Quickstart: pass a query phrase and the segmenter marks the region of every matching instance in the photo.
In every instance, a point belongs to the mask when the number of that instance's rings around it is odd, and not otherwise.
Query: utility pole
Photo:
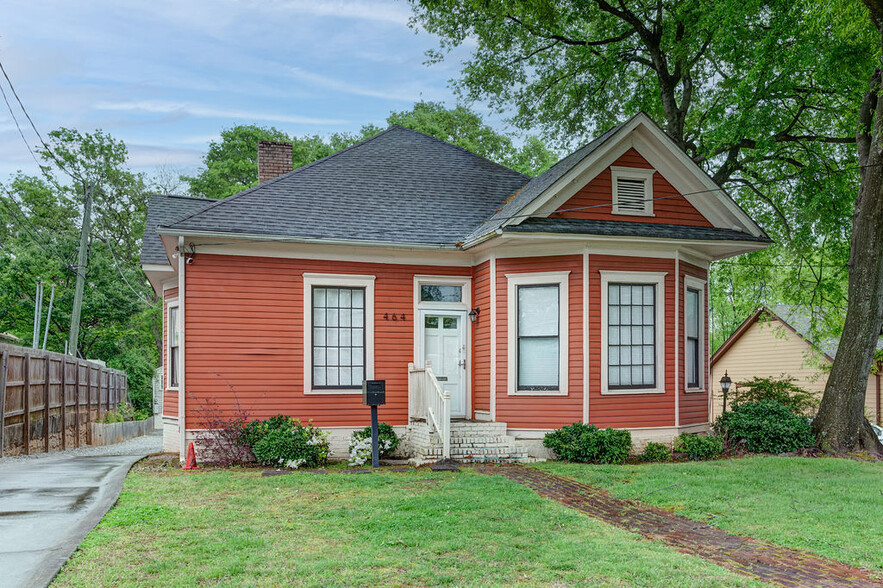
[[[68,345],[68,353],[74,356],[77,355],[81,311],[83,299],[85,276],[88,260],[88,250],[91,221],[91,210],[94,185],[90,183],[86,188],[84,207],[84,215],[81,230],[79,251],[76,269],[77,275]]]

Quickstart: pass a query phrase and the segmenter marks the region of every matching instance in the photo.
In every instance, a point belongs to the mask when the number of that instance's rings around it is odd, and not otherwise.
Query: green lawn
[[[633,499],[666,508],[684,516],[703,521],[729,532],[768,540],[775,543],[812,552],[848,563],[883,572],[883,464],[831,458],[784,458],[763,456],[710,462],[613,466],[595,466],[552,462],[540,463],[537,467],[607,489],[615,496]]]
[[[588,518],[501,477],[481,475],[470,471],[353,474],[333,473],[322,475],[304,473],[264,478],[252,470],[203,471],[199,472],[150,471],[142,464],[129,475],[118,504],[88,536],[55,581],[54,586],[201,585],[247,586],[306,585],[412,585],[577,584],[624,586],[735,586],[755,584],[722,568]]]

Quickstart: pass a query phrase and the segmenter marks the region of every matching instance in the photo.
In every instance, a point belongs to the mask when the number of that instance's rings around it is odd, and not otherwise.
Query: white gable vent
[[[653,216],[653,202],[652,177],[656,170],[639,168],[628,168],[611,166],[612,178],[612,190],[613,214]]]

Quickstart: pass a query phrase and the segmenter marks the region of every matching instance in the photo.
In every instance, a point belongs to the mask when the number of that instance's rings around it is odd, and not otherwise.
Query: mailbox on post
[[[370,406],[371,412],[372,461],[372,467],[376,468],[379,467],[378,412],[377,406],[385,404],[385,380],[364,380],[362,388],[363,404]]]
[[[385,380],[364,380],[362,388],[363,404],[369,406],[385,405]]]

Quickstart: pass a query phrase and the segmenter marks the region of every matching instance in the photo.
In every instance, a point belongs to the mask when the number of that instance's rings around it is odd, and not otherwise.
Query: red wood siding
[[[303,272],[375,275],[375,378],[387,380],[387,404],[379,409],[381,420],[398,425],[407,423],[407,365],[414,360],[414,274],[471,276],[471,268],[438,267],[217,255],[201,254],[186,269],[186,310],[185,314],[187,409],[187,428],[200,427],[201,407],[213,400],[225,411],[233,411],[239,402],[253,418],[266,418],[282,412],[305,421],[313,419],[316,426],[359,426],[368,423],[369,410],[361,404],[361,395],[304,394]],[[405,314],[406,320],[383,320],[384,313]]]
[[[491,331],[490,327],[491,317],[490,261],[485,261],[474,268],[472,285],[473,299],[473,307],[478,307],[481,311],[477,321],[472,324],[473,343],[472,360],[473,367],[472,374],[473,410],[490,411],[490,371]]]
[[[703,346],[704,356],[705,392],[686,392],[686,381],[685,296],[684,277],[688,275],[703,280],[707,280],[707,274],[706,270],[688,263],[681,261],[679,281],[680,335],[681,350],[679,364],[680,376],[680,396],[679,400],[680,424],[685,425],[709,422],[708,412],[709,408],[708,391],[709,387],[712,383],[708,381],[709,342],[708,337],[708,291],[707,284],[703,295],[704,307],[704,342]]]
[[[178,296],[178,288],[173,288],[164,290],[163,319],[162,317],[163,331],[162,363],[164,368],[163,379],[164,392],[163,395],[163,414],[169,416],[178,416],[178,390],[168,390],[167,385],[169,381],[168,374],[169,367],[168,360],[169,327],[168,320],[168,305],[169,301],[176,303]]]
[[[711,227],[712,226],[684,197],[670,198],[653,201],[654,216],[616,215],[612,213],[612,185],[611,172],[609,168],[603,171],[558,209],[571,211],[556,214],[560,217],[597,220],[612,220]],[[653,167],[632,147],[612,164],[618,166],[649,169]],[[653,198],[677,195],[678,191],[657,171],[653,176]],[[582,210],[571,210],[589,206],[594,207]]]
[[[674,292],[675,283],[674,260],[599,255],[591,254],[589,260],[589,361],[590,373],[589,422],[600,427],[610,426],[616,428],[674,426],[675,364],[674,344],[675,340]],[[601,394],[601,312],[607,312],[601,306],[601,270],[622,271],[668,272],[665,278],[665,393],[645,394]]]
[[[583,392],[583,300],[582,255],[569,256],[498,259],[496,263],[497,271],[496,283],[497,297],[497,360],[496,420],[506,422],[510,428],[556,428],[582,420]],[[508,313],[507,308],[508,284],[506,273],[569,271],[569,293],[568,305],[570,314],[568,340],[569,363],[567,396],[508,396]]]

